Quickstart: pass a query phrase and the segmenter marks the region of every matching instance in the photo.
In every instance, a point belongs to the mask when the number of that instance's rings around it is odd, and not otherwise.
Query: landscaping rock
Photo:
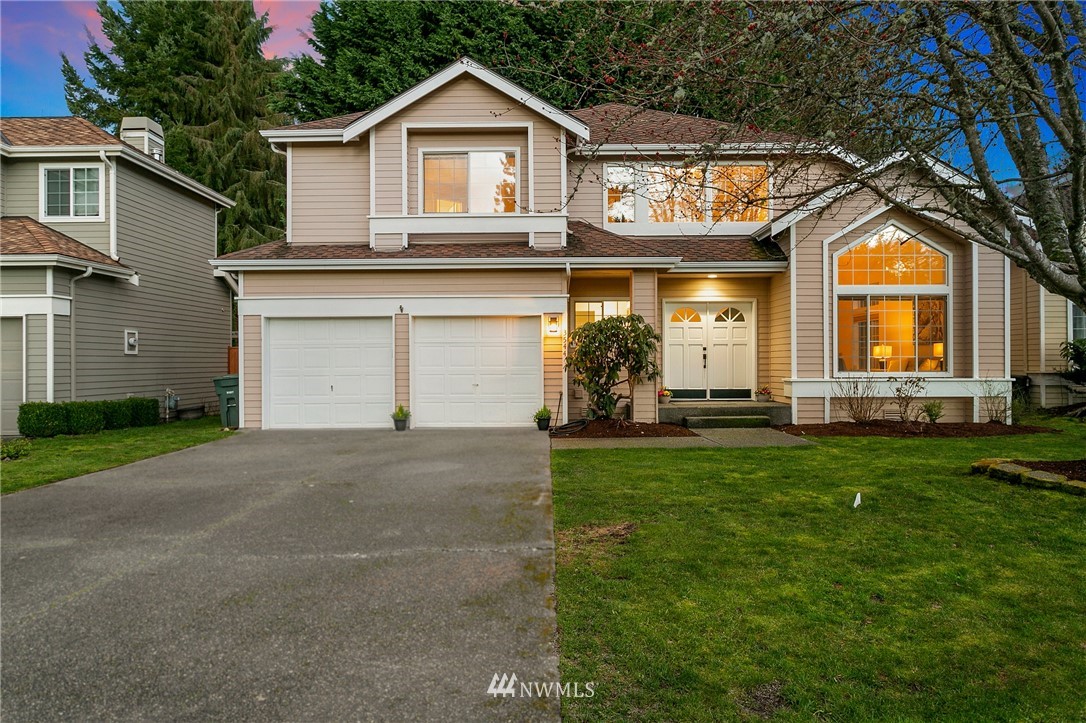
[[[1086,482],[1075,480],[1068,480],[1061,482],[1059,487],[1062,491],[1079,496],[1086,496]]]
[[[1019,465],[1008,463],[1001,463],[992,466],[989,470],[989,475],[993,478],[1009,482],[1013,484],[1021,484],[1021,476],[1025,473],[1032,472],[1029,468]]]
[[[1008,458],[986,458],[974,462],[971,466],[971,472],[974,474],[987,474],[990,468],[996,465],[1006,463],[1010,461]]]
[[[1065,476],[1038,470],[1031,470],[1020,474],[1020,483],[1027,486],[1048,489],[1055,489],[1060,487],[1060,485],[1068,480]]]

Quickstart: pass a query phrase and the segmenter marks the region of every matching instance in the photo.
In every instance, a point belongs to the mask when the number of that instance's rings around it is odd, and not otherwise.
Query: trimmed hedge
[[[63,403],[67,410],[68,425],[66,433],[72,435],[93,434],[101,431],[104,427],[104,416],[100,401],[76,401]]]
[[[159,400],[154,398],[133,397],[120,400],[64,402],[30,402],[22,404],[19,409],[18,422],[19,433],[27,437],[51,437],[61,434],[76,435],[97,433],[103,429],[116,429],[157,425],[160,421]]]
[[[67,409],[60,403],[38,402],[28,402],[20,405],[17,421],[20,434],[29,437],[53,437],[57,435],[66,433],[68,428]]]

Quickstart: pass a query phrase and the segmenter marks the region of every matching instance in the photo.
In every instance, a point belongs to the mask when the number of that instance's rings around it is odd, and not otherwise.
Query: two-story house
[[[772,185],[783,182],[772,134],[721,148],[712,162],[695,169],[682,160],[721,130],[718,122],[609,104],[570,112],[555,108],[498,75],[465,58],[376,109],[267,131],[263,135],[287,157],[287,238],[216,259],[214,268],[235,277],[238,285],[243,426],[271,428],[386,426],[394,404],[410,407],[414,426],[531,425],[531,414],[544,403],[566,419],[579,415],[586,402],[564,369],[566,335],[579,324],[609,315],[639,313],[661,333],[662,381],[682,404],[734,404],[766,385],[794,422],[821,422],[840,417],[835,382],[856,377],[874,377],[880,395],[892,396],[890,377],[923,375],[929,397],[945,400],[947,420],[978,420],[984,394],[1009,395],[1008,263],[1002,256],[940,231],[863,193],[827,194],[796,209],[774,207]],[[646,384],[636,393],[631,412],[638,421],[658,420],[657,385]]]
[[[182,407],[218,406],[211,378],[226,371],[226,349],[231,342],[231,299],[228,287],[206,265],[216,253],[216,212],[233,202],[164,164],[162,127],[146,118],[125,118],[117,137],[78,117],[0,119],[0,312],[2,328],[2,433],[16,434],[18,406],[25,401],[92,400],[144,396],[164,399],[167,387],[179,395]]]

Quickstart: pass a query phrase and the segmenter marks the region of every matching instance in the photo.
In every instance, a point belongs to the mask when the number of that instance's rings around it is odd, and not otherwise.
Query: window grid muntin
[[[517,190],[519,186],[517,151],[473,149],[460,151],[422,151],[421,185],[422,189],[422,213],[465,213],[496,214],[517,213]],[[487,156],[505,156],[500,183],[483,187],[496,189],[493,206],[476,208],[476,200],[491,195],[473,187],[472,169],[479,173],[485,170],[484,166],[473,164],[473,159],[481,159]],[[428,172],[432,168],[439,174],[438,180],[431,184]],[[445,201],[444,207],[451,210],[441,210],[440,201]],[[463,171],[462,178],[457,175],[459,171]]]
[[[602,299],[574,300],[574,328],[578,328],[586,323],[594,322],[606,318],[617,316],[625,316],[631,314],[631,303],[629,299]]]

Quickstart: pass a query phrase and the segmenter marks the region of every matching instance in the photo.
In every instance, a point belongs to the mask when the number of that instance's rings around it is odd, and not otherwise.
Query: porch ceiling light
[[[714,279],[718,278],[718,274],[708,274],[708,278],[710,279]]]

